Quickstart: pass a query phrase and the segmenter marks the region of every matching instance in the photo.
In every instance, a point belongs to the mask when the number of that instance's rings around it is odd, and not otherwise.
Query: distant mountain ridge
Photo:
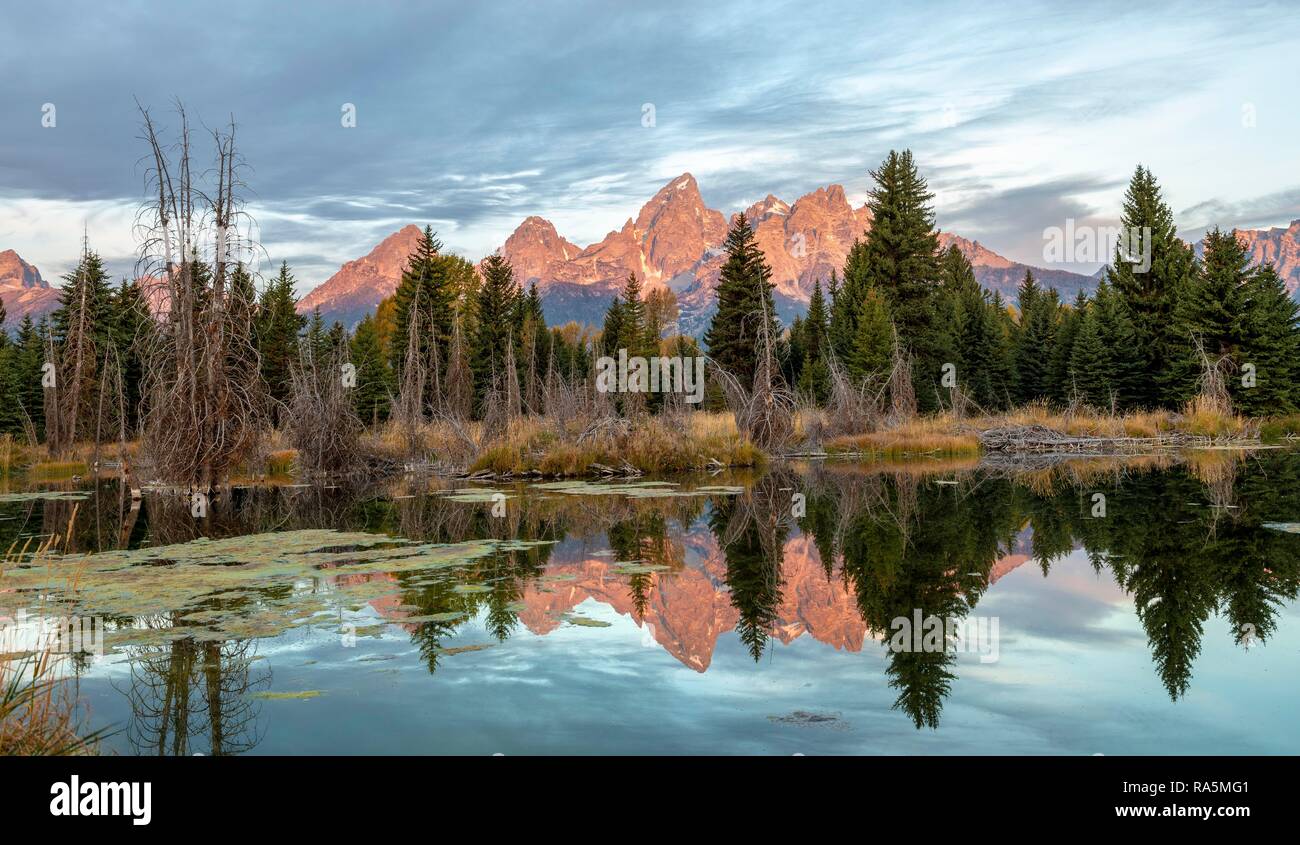
[[[501,253],[511,261],[522,284],[537,283],[551,325],[572,321],[599,326],[612,299],[620,292],[629,273],[638,273],[645,291],[667,286],[678,295],[681,331],[698,335],[704,331],[715,306],[714,291],[722,262],[728,217],[704,204],[695,178],[687,172],[665,184],[636,214],[599,241],[583,248],[563,237],[546,217],[527,216],[501,246]],[[743,210],[772,269],[778,315],[787,324],[805,310],[815,282],[828,280],[832,270],[841,271],[852,241],[869,231],[872,217],[865,204],[853,209],[840,185],[833,184],[802,195],[792,205],[771,194]],[[421,228],[412,223],[387,236],[366,255],[347,263],[299,302],[300,313],[319,307],[327,323],[337,320],[351,327],[396,290],[406,261],[421,236]],[[1027,265],[1001,256],[979,243],[949,232],[939,232],[940,247],[956,245],[971,262],[980,285],[1011,300],[1027,269],[1044,285],[1057,288],[1063,301],[1070,301],[1080,290],[1093,291],[1106,269],[1090,275]],[[29,312],[35,320],[57,308],[59,290],[43,281],[38,270],[9,249],[0,253],[0,290],[11,330]],[[1286,227],[1236,231],[1254,263],[1272,262],[1294,297],[1300,289],[1300,222],[1299,218]]]
[[[723,259],[722,247],[728,222],[723,214],[704,205],[695,177],[688,172],[666,183],[632,219],[600,241],[573,254],[576,246],[558,235],[550,221],[532,215],[507,239],[501,250],[525,283],[536,282],[552,323],[570,320],[598,324],[629,273],[637,272],[647,290],[666,285],[678,294],[682,331],[702,334],[714,309],[714,292]],[[786,323],[805,310],[816,281],[826,283],[832,271],[841,271],[852,242],[870,230],[871,214],[866,204],[853,209],[841,185],[831,184],[799,197],[792,205],[771,194],[742,211],[754,229],[756,240],[771,267],[778,313]],[[1029,268],[1043,283],[1057,287],[1065,298],[1094,286],[1090,277],[1062,270],[1038,268],[1011,261],[974,242],[951,233],[940,233],[941,246],[957,245],[973,264],[977,278],[985,287],[1011,296]]]
[[[25,315],[31,315],[34,321],[58,308],[59,289],[51,286],[42,278],[38,269],[25,261],[11,248],[0,252],[0,299],[4,305],[7,317],[2,329],[11,329],[17,326]]]

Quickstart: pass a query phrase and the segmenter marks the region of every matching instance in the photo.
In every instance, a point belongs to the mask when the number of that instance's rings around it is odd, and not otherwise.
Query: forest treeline
[[[1139,265],[1118,249],[1095,292],[1064,302],[1027,272],[1013,303],[982,288],[962,251],[939,248],[931,194],[908,151],[892,152],[872,175],[871,226],[852,246],[842,269],[815,283],[807,313],[786,329],[779,325],[770,269],[743,214],[733,217],[716,292],[716,309],[702,342],[676,333],[677,303],[671,290],[658,288],[644,294],[634,274],[610,306],[599,331],[575,323],[548,327],[536,285],[524,290],[506,258],[493,254],[476,266],[444,248],[428,227],[408,258],[397,291],[353,329],[297,312],[296,278],[286,262],[264,283],[242,263],[219,265],[194,253],[166,264],[171,287],[160,296],[189,296],[198,330],[158,306],[145,280],[112,282],[102,260],[87,244],[75,269],[65,276],[58,309],[40,322],[24,317],[13,337],[0,335],[0,431],[59,446],[140,437],[149,405],[148,373],[153,339],[180,330],[200,332],[215,300],[225,298],[219,320],[243,321],[222,351],[231,379],[258,383],[251,393],[264,425],[282,426],[293,416],[295,389],[318,390],[346,367],[353,373],[344,396],[357,425],[376,425],[397,414],[481,419],[504,406],[508,414],[543,415],[558,380],[569,387],[591,386],[595,358],[624,348],[630,356],[707,354],[716,366],[748,389],[759,376],[807,402],[826,405],[837,377],[859,385],[886,384],[901,355],[906,360],[916,409],[924,414],[952,407],[959,397],[984,413],[1040,402],[1119,411],[1181,408],[1197,392],[1208,363],[1225,383],[1235,411],[1252,416],[1290,414],[1300,407],[1300,322],[1296,307],[1272,265],[1254,266],[1233,233],[1213,229],[1204,240],[1202,256],[1176,236],[1172,212],[1151,172],[1139,165],[1127,188],[1121,226],[1128,231],[1148,232],[1149,261]],[[727,401],[714,384],[707,404],[716,409]],[[660,409],[662,396],[622,411]]]

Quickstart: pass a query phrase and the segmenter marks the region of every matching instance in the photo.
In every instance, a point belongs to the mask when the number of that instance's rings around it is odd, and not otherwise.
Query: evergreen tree
[[[783,374],[786,379],[787,383],[798,385],[802,374],[805,355],[804,320],[802,316],[796,315],[791,324],[786,341],[786,355],[783,361]]]
[[[1097,315],[1097,309],[1095,305],[1083,309],[1071,352],[1071,365],[1074,387],[1079,398],[1090,405],[1099,408],[1106,407],[1110,401],[1110,370],[1107,351],[1102,341]]]
[[[84,251],[77,268],[63,277],[64,284],[59,296],[59,306],[51,315],[55,343],[62,349],[80,329],[81,308],[85,309],[86,330],[90,344],[101,351],[111,346],[113,289],[101,258],[87,247]]]
[[[494,378],[504,376],[507,345],[518,343],[516,320],[519,310],[517,304],[522,295],[511,264],[498,253],[484,259],[481,266],[483,280],[475,300],[475,334],[470,345],[470,360],[474,375],[476,400],[481,403],[492,387]]]
[[[261,374],[271,398],[282,406],[288,404],[291,388],[291,373],[299,358],[299,335],[306,325],[306,319],[297,313],[296,281],[286,262],[282,262],[278,274],[268,285],[262,295],[258,308],[255,334],[260,361]]]
[[[0,300],[0,435],[21,431],[21,417],[18,411],[18,388],[16,366],[16,347],[10,341],[5,325],[7,317],[6,310],[2,300]]]
[[[1246,305],[1246,282],[1252,274],[1249,257],[1232,232],[1225,233],[1216,227],[1205,236],[1203,261],[1187,283],[1173,310],[1174,329],[1170,334],[1170,346],[1163,381],[1165,397],[1174,404],[1180,404],[1195,394],[1202,365],[1198,344],[1212,363],[1226,357],[1235,365],[1240,363]]]
[[[765,319],[770,340],[775,344],[780,332],[776,321],[770,270],[763,254],[756,244],[753,231],[744,215],[735,216],[724,245],[727,255],[722,267],[716,292],[717,308],[704,337],[709,356],[748,389],[753,385],[760,350],[759,346]]]
[[[607,309],[605,315],[600,338],[601,353],[607,356],[615,356],[618,349],[622,347],[622,342],[624,322],[624,310],[621,295],[616,294]]]
[[[350,359],[356,370],[356,385],[352,393],[352,399],[355,412],[364,423],[371,424],[387,419],[390,411],[391,395],[395,388],[392,378],[392,372],[385,358],[374,316],[368,312],[358,325],[350,343]]]
[[[846,366],[853,354],[854,343],[858,333],[858,318],[862,311],[863,303],[870,288],[870,282],[867,276],[866,243],[860,238],[855,238],[845,259],[844,281],[841,286],[833,270],[829,286],[831,301],[830,331],[832,348],[839,362]]]
[[[1022,404],[1048,397],[1050,385],[1049,368],[1055,336],[1059,305],[1055,290],[1043,291],[1028,269],[1018,291],[1018,305],[1020,312],[1020,323],[1016,338],[1015,362],[1017,379],[1017,401]]]
[[[657,354],[658,348],[657,340],[652,337],[647,321],[645,304],[641,295],[641,284],[636,274],[632,273],[628,277],[621,298],[621,310],[617,336],[620,348],[625,348],[629,357]]]
[[[43,366],[46,361],[46,341],[49,331],[44,318],[39,325],[34,323],[30,314],[26,314],[20,322],[18,332],[10,352],[10,360],[13,364],[11,396],[17,403],[11,410],[11,415],[17,421],[12,430],[16,434],[25,430],[27,422],[31,423],[38,438],[44,437],[45,410],[43,381]]]
[[[891,369],[894,340],[894,326],[889,311],[889,306],[883,294],[872,287],[867,293],[862,302],[859,314],[856,320],[857,332],[848,361],[848,373],[855,381],[871,375],[879,379],[887,377]]]
[[[999,387],[1003,386],[1005,351],[999,318],[991,301],[976,279],[969,261],[955,244],[943,252],[941,263],[942,288],[953,336],[952,358],[957,368],[958,382],[975,403],[986,410],[1001,406]]]
[[[314,308],[301,343],[303,357],[309,357],[313,365],[320,366],[329,360],[330,353],[333,348],[333,343],[324,325],[323,317],[318,306]]]
[[[1049,357],[1049,395],[1053,400],[1063,403],[1069,402],[1074,392],[1074,384],[1072,362],[1072,353],[1083,313],[1089,306],[1089,301],[1085,292],[1080,290],[1071,306],[1062,309],[1057,329],[1056,341]]]
[[[818,403],[826,403],[830,393],[830,373],[827,358],[827,349],[829,342],[829,318],[819,279],[814,285],[806,321],[800,326],[800,342],[801,370],[797,384],[800,392]],[[792,340],[795,335],[792,328]]]
[[[891,151],[879,169],[870,172],[876,184],[868,203],[874,219],[863,250],[866,282],[886,296],[892,318],[901,342],[913,355],[913,380],[919,409],[926,412],[937,407],[940,370],[949,341],[937,318],[939,270],[937,257],[938,245],[931,202],[933,195],[916,169],[910,151]],[[846,288],[851,284],[846,268]]]
[[[1291,413],[1300,408],[1300,317],[1297,304],[1291,299],[1282,280],[1269,263],[1253,272],[1245,284],[1246,302],[1243,318],[1240,356],[1241,376],[1230,380],[1235,406],[1243,414],[1259,416]],[[1250,386],[1242,381],[1250,373],[1245,364],[1253,365],[1254,385]]]
[[[1183,343],[1173,317],[1176,306],[1192,279],[1195,262],[1192,250],[1177,237],[1172,210],[1164,201],[1157,180],[1147,168],[1138,165],[1125,196],[1121,224],[1129,242],[1120,244],[1108,273],[1110,283],[1126,306],[1133,322],[1137,340],[1136,359],[1145,362],[1148,377],[1138,384],[1139,394],[1133,399],[1137,405],[1148,407],[1176,405],[1185,391],[1182,371],[1171,365]]]
[[[416,319],[412,309],[419,308],[418,324],[420,328],[417,344],[421,361],[432,361],[434,354],[445,371],[455,315],[457,291],[451,273],[456,265],[450,258],[439,254],[443,246],[428,226],[408,259],[394,297],[394,326],[390,349],[391,365],[399,381],[409,346],[409,328]],[[433,397],[433,385],[442,383],[441,373],[428,372],[426,396]]]
[[[139,430],[145,368],[144,351],[148,336],[154,325],[140,283],[124,279],[115,294],[112,302],[113,320],[113,344],[121,370],[123,400],[127,417],[125,424],[128,430],[133,432]]]
[[[1108,384],[1117,409],[1128,409],[1134,405],[1142,391],[1142,381],[1147,378],[1143,362],[1136,357],[1137,341],[1135,327],[1124,302],[1103,277],[1095,294],[1094,306],[1096,310],[1097,327],[1101,345],[1104,350]]]
[[[113,290],[100,257],[84,245],[83,253],[76,269],[65,276],[58,307],[52,316],[54,344],[58,358],[57,404],[59,424],[47,430],[47,441],[53,450],[61,450],[92,434],[100,390],[102,361],[113,347],[114,312],[112,308]]]

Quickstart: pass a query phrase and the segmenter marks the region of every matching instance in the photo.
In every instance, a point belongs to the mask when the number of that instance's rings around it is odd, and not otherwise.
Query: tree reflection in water
[[[1263,527],[1300,519],[1300,454],[1282,451],[1250,454],[1214,452],[1131,460],[1104,459],[997,468],[815,464],[775,468],[743,484],[742,494],[655,498],[546,494],[515,484],[505,516],[492,516],[491,503],[452,501],[419,480],[360,490],[309,488],[231,491],[215,503],[210,520],[196,525],[182,497],[148,496],[139,508],[113,483],[97,483],[85,502],[49,501],[6,506],[0,544],[25,533],[61,533],[72,520],[72,551],[182,542],[192,538],[321,526],[383,532],[417,541],[448,543],[487,538],[567,542],[496,550],[443,578],[415,572],[378,576],[395,582],[395,596],[379,612],[408,631],[430,673],[469,620],[480,618],[490,637],[503,642],[520,632],[521,613],[547,614],[556,568],[592,573],[601,595],[642,624],[671,617],[675,580],[690,577],[723,600],[711,607],[691,605],[677,613],[734,611],[734,617],[708,619],[708,631],[732,626],[751,657],[760,662],[779,626],[801,632],[783,607],[805,600],[790,589],[788,551],[801,534],[811,540],[824,582],[854,610],[871,639],[881,640],[895,704],[918,727],[937,727],[959,670],[954,651],[891,651],[886,647],[894,618],[968,619],[1011,555],[1027,554],[1046,578],[1066,555],[1079,550],[1099,574],[1108,570],[1133,601],[1159,678],[1173,701],[1187,694],[1207,622],[1219,614],[1232,641],[1244,646],[1267,640],[1277,629],[1279,611],[1300,589],[1300,536]],[[256,709],[246,694],[270,677],[253,671],[250,645],[176,640],[160,647],[132,649],[131,742],[142,753],[235,753],[257,744]],[[1104,515],[1096,515],[1097,494],[1104,497]],[[159,625],[185,624],[168,616]]]

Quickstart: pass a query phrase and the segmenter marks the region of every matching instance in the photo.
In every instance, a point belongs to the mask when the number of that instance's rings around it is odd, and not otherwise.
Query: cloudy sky
[[[1211,225],[1272,226],[1300,217],[1300,110],[1296,109],[1300,15],[1285,3],[1006,3],[742,2],[352,3],[274,4],[228,0],[217,15],[186,14],[169,3],[38,3],[7,10],[0,36],[0,249],[14,248],[53,282],[74,261],[82,231],[118,273],[129,270],[135,249],[132,222],[145,191],[137,100],[170,127],[174,99],[209,127],[236,119],[254,213],[269,260],[293,263],[303,292],[407,222],[432,225],[451,249],[476,259],[496,248],[525,215],[541,214],[583,246],[622,224],[662,184],[686,170],[697,176],[706,203],[730,213],[772,192],[788,201],[829,182],[843,183],[855,204],[865,198],[873,168],[890,148],[911,147],[935,194],[939,224],[1015,259],[1042,265],[1045,227],[1113,223],[1127,177],[1139,161],[1153,167],[1187,235]],[[355,105],[356,127],[342,127],[342,108]],[[41,125],[51,103],[55,126]]]

